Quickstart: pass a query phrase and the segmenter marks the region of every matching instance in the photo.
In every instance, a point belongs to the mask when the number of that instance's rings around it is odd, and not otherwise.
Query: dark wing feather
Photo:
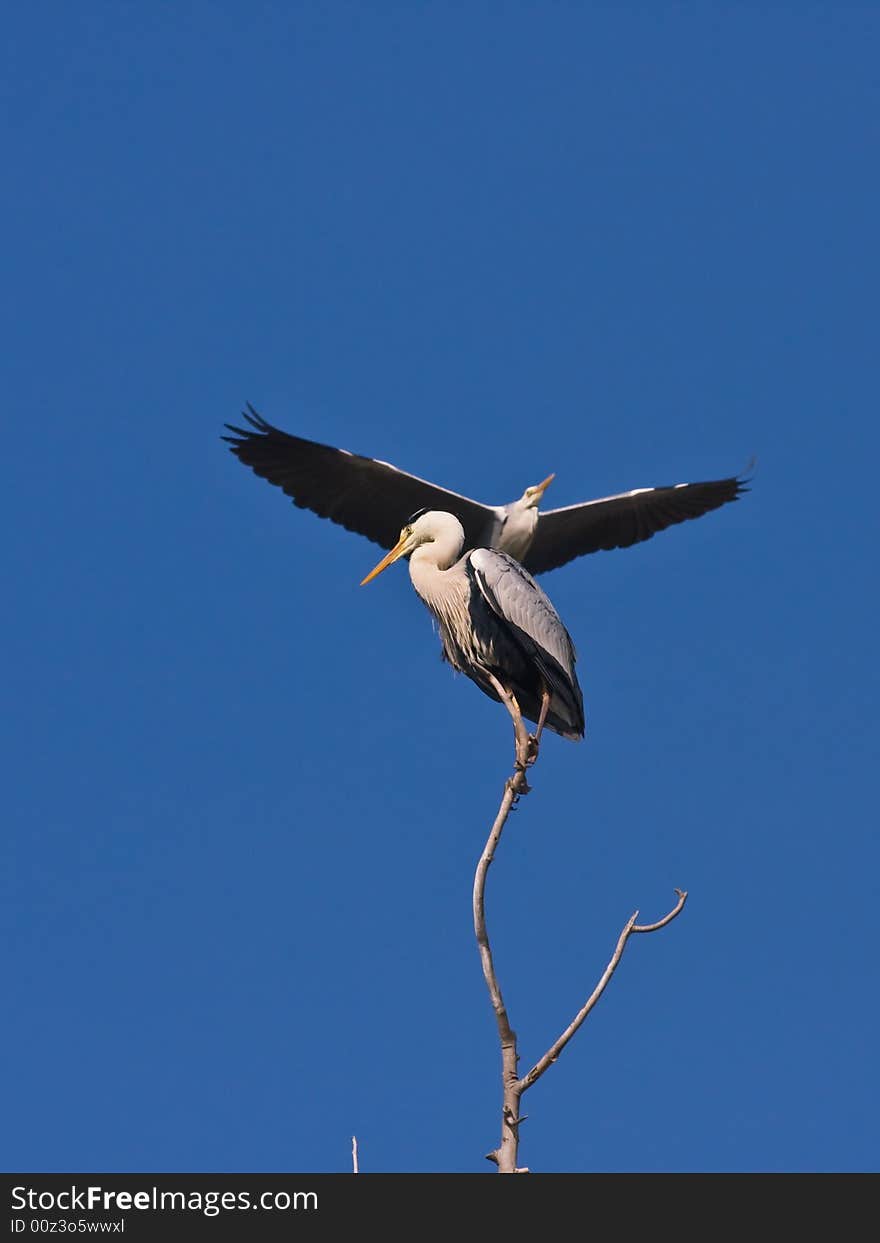
[[[397,542],[403,524],[419,509],[436,509],[454,513],[465,528],[467,547],[475,547],[489,541],[496,519],[494,510],[400,470],[392,465],[291,435],[272,426],[249,405],[243,416],[251,427],[243,429],[226,424],[233,435],[224,437],[239,460],[261,477],[282,489],[298,507],[310,510],[364,536],[388,550]]]
[[[651,538],[654,534],[670,526],[702,515],[736,499],[747,490],[747,480],[733,477],[721,480],[642,489],[563,508],[540,513],[533,541],[522,562],[532,574],[548,571],[584,554],[626,547]]]

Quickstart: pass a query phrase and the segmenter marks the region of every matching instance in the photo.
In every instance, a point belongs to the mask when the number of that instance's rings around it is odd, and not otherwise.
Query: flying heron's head
[[[421,509],[411,516],[402,528],[398,542],[362,581],[360,585],[365,585],[396,561],[411,554],[419,547],[426,544],[438,544],[436,562],[450,564],[459,555],[465,539],[464,530],[459,520],[452,514],[442,511]]]
[[[522,507],[528,509],[533,508],[537,508],[546,489],[554,480],[556,474],[551,474],[539,484],[525,489],[519,503]]]

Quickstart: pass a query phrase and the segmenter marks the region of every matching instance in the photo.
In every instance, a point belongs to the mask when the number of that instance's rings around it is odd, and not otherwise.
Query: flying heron
[[[508,505],[492,506],[464,497],[386,463],[294,436],[271,425],[249,405],[243,416],[250,428],[226,425],[233,435],[223,437],[242,463],[289,495],[297,507],[309,509],[388,549],[395,543],[403,514],[420,510],[453,511],[464,528],[464,547],[496,549],[515,558],[532,574],[543,573],[587,553],[631,546],[674,524],[700,516],[738,498],[746,489],[746,479],[733,477],[712,481],[642,488],[553,510],[538,509],[545,491],[555,477],[553,473]]]
[[[398,559],[408,556],[412,586],[438,622],[445,658],[456,669],[468,676],[489,697],[505,703],[513,718],[518,741],[526,741],[522,718],[536,723],[535,745],[545,727],[573,741],[583,737],[585,725],[582,695],[575,671],[576,654],[571,638],[548,597],[528,572],[506,552],[480,547],[463,553],[467,537],[462,523],[452,513],[422,509],[406,521],[393,548],[361,582],[365,585]]]

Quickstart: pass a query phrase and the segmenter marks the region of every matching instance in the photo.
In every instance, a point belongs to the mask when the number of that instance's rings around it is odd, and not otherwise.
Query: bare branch
[[[498,1149],[488,1154],[487,1159],[496,1163],[500,1172],[511,1173],[517,1170],[519,1114],[518,1055],[516,1034],[511,1027],[494,964],[485,918],[485,890],[487,875],[509,814],[520,795],[528,793],[530,788],[525,777],[526,768],[535,762],[538,751],[538,739],[527,733],[519,707],[514,696],[490,673],[489,678],[511,716],[514,726],[516,755],[514,773],[507,781],[501,803],[476,869],[473,890],[473,919],[483,972],[495,1015],[501,1047],[503,1095],[501,1142]]]
[[[682,910],[687,898],[687,892],[675,888],[678,900],[674,908],[658,922],[650,925],[636,925],[638,911],[634,912],[622,930],[613,954],[595,989],[574,1019],[542,1057],[520,1080],[520,1094],[532,1086],[558,1058],[562,1051],[578,1030],[603,993],[621,959],[629,937],[636,932],[647,933],[656,931],[670,923]]]
[[[352,1136],[352,1155],[353,1171],[354,1175],[359,1173],[358,1155],[358,1144],[356,1136]]]
[[[603,993],[620,960],[630,935],[657,931],[673,920],[683,908],[688,894],[676,888],[677,905],[656,924],[637,925],[638,910],[628,921],[620,935],[613,955],[591,996],[559,1038],[525,1076],[519,1078],[517,1072],[519,1058],[516,1034],[511,1025],[496,972],[487,929],[485,911],[485,891],[487,876],[509,814],[521,795],[530,793],[525,771],[537,760],[541,733],[551,698],[547,687],[543,689],[541,710],[536,735],[528,734],[516,697],[487,670],[487,676],[512,719],[515,737],[515,755],[514,774],[506,780],[503,798],[476,868],[473,890],[473,919],[483,972],[495,1016],[501,1046],[503,1095],[501,1141],[498,1148],[487,1154],[487,1159],[496,1164],[500,1173],[529,1172],[517,1164],[520,1125],[525,1118],[520,1112],[520,1098],[553,1063],[580,1027]]]
[[[483,972],[496,1018],[502,1043],[513,1038],[494,964],[486,925],[485,910],[485,888],[488,869],[491,864],[508,815],[518,796],[514,790],[514,778],[508,780],[500,807],[475,872],[473,895],[474,927],[480,953]]]

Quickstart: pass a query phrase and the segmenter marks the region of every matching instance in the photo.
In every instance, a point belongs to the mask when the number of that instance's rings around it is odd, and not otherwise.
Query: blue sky
[[[526,1064],[541,1054],[592,989],[631,910],[657,919],[681,885],[692,895],[684,915],[661,934],[636,940],[589,1024],[527,1099],[521,1158],[536,1171],[877,1170],[877,518],[880,48],[876,5],[96,4],[19,6],[7,13],[1,60],[6,562],[2,944],[8,1008],[0,1044],[6,1073],[0,1166],[9,1170],[345,1171],[356,1132],[364,1171],[489,1171],[499,1112],[497,1040],[469,921],[471,878],[510,765],[507,715],[440,662],[437,639],[401,565],[361,591],[377,548],[294,507],[228,455],[218,436],[247,400],[284,429],[384,459],[483,500],[504,502],[555,470],[548,503],[563,504],[628,488],[737,474],[756,456],[753,489],[741,502],[630,549],[582,559],[542,579],[577,643],[589,732],[581,745],[550,736],[489,878],[488,911],[500,977]]]

